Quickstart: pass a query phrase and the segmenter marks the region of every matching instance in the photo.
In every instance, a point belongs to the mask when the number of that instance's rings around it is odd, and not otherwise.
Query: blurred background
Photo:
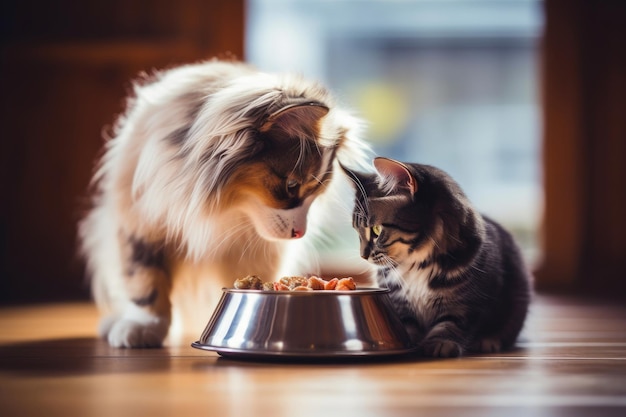
[[[535,272],[538,290],[621,296],[626,288],[626,161],[626,2],[619,0],[339,0],[178,0],[105,0],[80,1],[5,0],[0,7],[0,94],[2,131],[0,146],[0,304],[89,298],[81,261],[76,255],[76,223],[84,210],[93,164],[101,151],[103,134],[123,110],[132,79],[142,72],[214,57],[243,59],[266,71],[296,71],[329,85],[341,103],[369,122],[366,137],[378,154],[442,167],[457,179],[477,207],[513,231]]]
[[[249,0],[246,39],[246,57],[258,67],[272,71],[287,69],[324,81],[347,107],[352,109],[369,124],[365,136],[378,154],[409,162],[418,162],[440,167],[456,178],[475,205],[514,232],[530,263],[535,264],[539,255],[538,233],[542,207],[540,152],[541,132],[539,85],[539,43],[543,30],[543,9],[540,0],[497,1],[457,0],[433,1],[396,1],[372,0],[335,1],[285,0],[281,1]],[[336,247],[327,252],[344,261],[350,257]],[[342,233],[349,237],[352,232],[349,227]],[[343,241],[343,248],[351,244]]]

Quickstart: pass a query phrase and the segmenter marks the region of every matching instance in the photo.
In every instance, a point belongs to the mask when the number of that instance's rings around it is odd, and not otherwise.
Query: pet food
[[[312,276],[308,278],[297,276],[289,276],[283,277],[275,282],[263,282],[261,278],[255,275],[250,275],[243,278],[237,279],[234,283],[234,288],[241,289],[284,291],[305,291],[332,290],[347,291],[356,289],[356,284],[352,277],[338,278],[334,278],[328,281],[316,276]]]

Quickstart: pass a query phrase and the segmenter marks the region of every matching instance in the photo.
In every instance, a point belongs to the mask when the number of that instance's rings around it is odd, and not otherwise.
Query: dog
[[[118,118],[93,175],[91,205],[79,225],[79,241],[91,282],[92,294],[103,315],[99,331],[112,347],[161,347],[175,318],[195,315],[205,322],[208,318],[192,307],[191,298],[204,307],[214,307],[223,287],[231,287],[235,279],[252,273],[272,280],[284,275],[312,273],[320,266],[312,246],[317,238],[330,235],[338,216],[333,206],[344,196],[352,197],[346,182],[342,181],[339,164],[361,168],[370,159],[368,145],[360,138],[362,122],[337,106],[328,90],[318,83],[293,74],[267,74],[240,62],[211,60],[158,71],[135,82],[124,113]]]

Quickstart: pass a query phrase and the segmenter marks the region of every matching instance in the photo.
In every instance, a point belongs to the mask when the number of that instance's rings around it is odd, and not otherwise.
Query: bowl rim
[[[303,291],[283,290],[285,291],[273,290],[241,289],[222,287],[222,292],[226,294],[229,293],[257,294],[261,295],[298,296],[333,296],[346,295],[357,296],[381,294],[389,293],[390,289],[386,288],[372,287],[364,287],[353,290],[319,290]]]

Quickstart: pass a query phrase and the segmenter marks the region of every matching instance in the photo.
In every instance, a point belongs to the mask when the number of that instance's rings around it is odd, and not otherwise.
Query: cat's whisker
[[[234,244],[236,243],[235,239],[231,239],[247,229],[251,227],[251,223],[248,221],[243,221],[226,230],[222,233],[214,238],[216,244],[212,248],[209,253],[214,255],[219,252],[225,252],[231,249]],[[227,247],[222,247],[227,244]]]
[[[255,252],[255,246],[258,246],[259,242],[261,238],[257,236],[252,237],[254,238],[249,238],[241,250],[240,259],[240,261],[244,260],[247,253],[248,253],[249,250],[251,254]]]
[[[324,186],[323,182],[320,179],[317,175],[314,174],[310,177],[313,179],[321,186]]]
[[[311,153],[310,150],[310,141],[305,137],[300,137],[300,141],[299,152],[297,159],[292,172],[293,173],[301,169],[306,158],[307,153]]]
[[[473,264],[471,265],[470,266],[471,269],[482,273],[486,273],[486,270],[483,269],[478,267],[477,265]]]
[[[437,251],[441,251],[442,247],[441,247],[439,242],[435,237],[431,236],[429,236],[428,239],[432,244],[434,249],[437,249]],[[432,255],[433,254],[429,255],[432,256]],[[424,262],[426,260],[425,258]]]
[[[230,249],[228,248],[222,248],[222,245],[226,244],[232,245],[233,243],[230,238],[238,234],[243,231],[247,228],[251,227],[250,221],[242,221],[229,228],[225,230],[220,234],[213,238],[216,243],[214,246],[215,249]]]
[[[367,195],[365,188],[362,183],[351,176],[349,176],[349,180],[354,184],[357,190],[360,194],[361,196],[366,197]],[[363,198],[363,199],[357,199],[357,201],[359,201],[364,200],[363,201],[365,205],[364,209],[368,209],[368,202],[367,198]]]
[[[318,143],[316,142],[314,142],[314,145],[316,149],[319,156],[322,156],[323,154],[323,153]]]

